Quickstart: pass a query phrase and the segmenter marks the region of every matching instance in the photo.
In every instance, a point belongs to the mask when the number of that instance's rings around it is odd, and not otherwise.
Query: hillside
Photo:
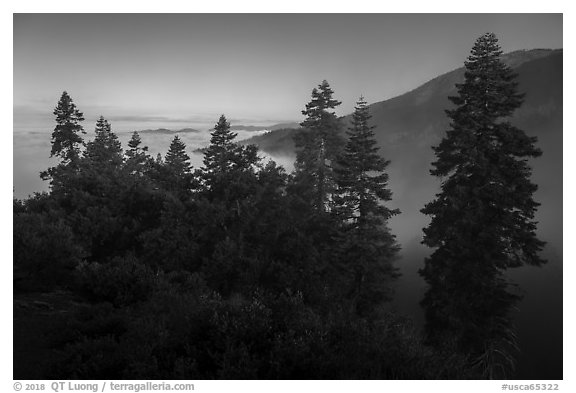
[[[289,123],[280,123],[272,125],[265,126],[243,125],[233,125],[229,128],[234,131],[236,130],[253,131],[262,131],[266,130],[271,131],[279,130],[289,128],[296,128],[300,125],[294,121]]]
[[[167,134],[172,135],[188,133],[196,133],[201,132],[198,130],[190,128],[186,128],[178,130],[173,130],[164,128],[160,128],[158,129],[147,129],[138,131],[138,133],[143,134]]]
[[[394,201],[404,213],[404,219],[413,215],[419,215],[418,210],[433,197],[438,181],[429,175],[430,163],[435,159],[431,148],[440,141],[449,125],[444,111],[452,106],[448,97],[456,94],[455,84],[463,81],[464,69],[460,68],[435,78],[415,89],[398,97],[371,104],[372,124],[376,126],[375,133],[383,155],[392,161],[389,168]],[[503,60],[518,72],[519,91],[526,93],[523,107],[514,114],[513,122],[529,134],[538,137],[538,144],[545,154],[534,162],[534,179],[541,186],[536,198],[544,203],[541,212],[541,228],[558,229],[557,223],[561,220],[562,124],[562,50],[538,50],[518,51],[503,55]],[[255,144],[270,155],[294,156],[293,129],[281,129],[248,139],[242,142]],[[555,238],[561,242],[561,236],[556,232],[546,237]],[[558,177],[551,178],[545,173],[559,173]],[[350,115],[343,117],[343,123],[347,125]],[[399,237],[403,236],[401,227]]]

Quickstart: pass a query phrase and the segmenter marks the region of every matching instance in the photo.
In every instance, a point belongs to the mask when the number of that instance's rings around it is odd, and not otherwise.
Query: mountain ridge
[[[464,77],[464,67],[460,67],[440,75],[405,93],[392,98],[370,104],[371,123],[376,126],[375,133],[380,146],[385,149],[388,144],[396,144],[407,139],[417,144],[430,146],[438,141],[449,125],[444,111],[452,106],[448,97],[456,94],[456,84],[462,82]],[[533,49],[513,51],[502,55],[502,60],[519,73],[519,91],[528,90],[524,104],[515,114],[512,120],[526,123],[537,115],[551,116],[559,110],[558,102],[563,98],[554,92],[547,92],[547,96],[553,95],[553,100],[539,99],[538,91],[547,88],[542,79],[533,75],[535,71],[529,69],[541,61],[548,62],[552,59],[559,58],[559,64],[554,64],[561,69],[558,75],[547,71],[547,77],[562,76],[561,67],[563,49]],[[242,144],[254,143],[264,151],[272,154],[281,152],[285,155],[294,155],[294,146],[289,137],[295,133],[297,126],[288,131],[287,127],[243,140]],[[341,117],[345,129],[349,124],[351,114]],[[554,80],[553,86],[561,88],[561,81]],[[523,71],[531,75],[531,78],[522,77]]]
[[[164,128],[159,128],[157,129],[148,129],[135,131],[141,134],[168,134],[172,135],[173,134],[175,135],[181,133],[198,133],[202,131],[191,128],[185,128],[177,130],[168,129]]]
[[[252,131],[262,131],[266,130],[269,131],[273,131],[286,128],[294,128],[299,126],[299,123],[295,122],[289,122],[285,123],[279,123],[267,126],[242,125],[233,125],[229,128],[233,131],[237,130]]]
[[[464,67],[440,75],[402,95],[369,105],[375,136],[382,156],[392,161],[388,168],[390,178],[390,186],[394,194],[391,205],[403,211],[405,217],[411,215],[415,221],[422,222],[422,217],[419,211],[428,201],[432,200],[439,186],[439,180],[428,173],[435,158],[432,147],[438,144],[449,128],[449,120],[444,111],[454,106],[447,97],[457,95],[456,84],[462,82],[464,77]],[[524,104],[513,115],[511,122],[529,135],[538,138],[537,146],[543,150],[543,156],[531,161],[534,182],[540,186],[535,198],[542,203],[537,218],[539,224],[547,233],[547,240],[552,239],[558,249],[562,248],[562,234],[557,222],[562,222],[562,178],[563,60],[563,49],[549,50],[538,49],[512,52],[501,56],[505,62],[512,65],[518,76],[518,91],[525,94]],[[292,138],[297,129],[281,129],[247,139],[240,143],[258,145],[261,150],[274,156],[295,158],[294,143]],[[351,115],[342,116],[343,129],[348,125]],[[409,241],[410,230],[405,232],[403,241]],[[557,172],[560,176],[549,176]]]

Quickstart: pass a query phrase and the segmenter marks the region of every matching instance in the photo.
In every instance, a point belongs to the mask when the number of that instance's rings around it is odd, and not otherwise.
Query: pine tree
[[[138,132],[134,131],[130,140],[128,143],[128,149],[125,153],[126,157],[126,161],[125,166],[128,173],[132,175],[142,176],[145,172],[150,163],[151,159],[147,153],[148,151],[148,146],[140,147],[142,143],[141,138]]]
[[[385,170],[390,163],[378,154],[379,148],[374,137],[373,126],[369,126],[370,114],[366,101],[360,97],[352,117],[352,125],[347,132],[348,140],[343,152],[338,159],[335,171],[338,188],[334,198],[334,212],[344,223],[342,238],[339,244],[340,258],[344,265],[344,270],[348,270],[352,275],[353,279],[348,291],[348,297],[355,299],[355,307],[360,314],[369,311],[376,305],[386,299],[388,289],[385,282],[397,276],[396,271],[392,264],[399,248],[387,225],[388,220],[394,215],[399,214],[399,210],[386,207],[381,203],[391,201],[391,192],[388,187],[388,175]]]
[[[337,165],[335,169],[338,188],[338,201],[336,211],[342,214],[344,220],[351,220],[354,227],[361,228],[367,228],[371,226],[379,226],[386,222],[392,216],[399,213],[399,210],[392,210],[379,203],[390,201],[392,193],[388,188],[388,176],[386,169],[390,162],[384,159],[378,154],[379,148],[375,139],[373,130],[376,126],[370,126],[369,121],[371,117],[366,101],[361,96],[352,117],[352,125],[347,132],[348,140],[343,152],[337,161]]]
[[[300,124],[302,128],[295,136],[295,143],[297,150],[297,158],[295,163],[296,181],[307,186],[311,192],[312,203],[318,211],[326,211],[326,205],[334,188],[334,177],[332,164],[339,153],[344,143],[340,133],[340,127],[339,120],[333,110],[342,103],[332,98],[333,91],[325,79],[318,87],[313,89],[311,101],[306,106],[302,113],[307,118]]]
[[[148,146],[140,147],[142,143],[141,137],[137,131],[134,131],[130,140],[128,144],[129,149],[125,152],[128,159],[134,159],[139,157],[144,154],[148,151]]]
[[[69,193],[72,181],[72,179],[78,175],[81,147],[83,144],[83,140],[80,134],[86,134],[81,124],[84,119],[83,113],[79,111],[66,91],[64,91],[53,113],[56,117],[56,126],[52,132],[51,145],[51,157],[58,156],[61,160],[57,166],[48,168],[47,170],[40,173],[40,177],[44,180],[49,180],[51,189],[54,194],[65,195]]]
[[[199,172],[202,184],[199,193],[204,212],[212,211],[210,222],[204,229],[202,236],[209,235],[205,242],[207,246],[204,252],[211,257],[205,260],[204,271],[210,276],[215,263],[224,263],[235,272],[238,268],[237,263],[244,260],[246,248],[245,238],[253,214],[256,201],[255,195],[258,188],[258,178],[255,170],[260,167],[257,147],[253,145],[242,146],[235,143],[236,134],[230,130],[230,125],[225,116],[221,115],[211,134],[210,144],[204,152],[204,166]],[[218,252],[220,242],[226,245],[225,248],[232,247],[235,251],[235,259],[222,260]],[[216,269],[228,270],[223,265]],[[233,285],[229,281],[226,285]]]
[[[204,168],[206,173],[224,173],[240,169],[247,169],[258,161],[255,146],[250,146],[244,147],[237,145],[234,141],[237,135],[230,130],[230,124],[222,114],[211,135],[210,144],[204,155]]]
[[[513,71],[500,60],[501,51],[495,34],[487,33],[477,40],[465,65],[465,82],[457,85],[458,96],[450,98],[456,108],[446,111],[451,121],[451,128],[438,146],[433,148],[437,157],[430,174],[443,178],[440,194],[421,211],[431,217],[431,223],[424,230],[424,244],[435,249],[420,273],[430,286],[423,301],[427,316],[428,332],[431,340],[439,342],[449,337],[459,349],[479,354],[494,340],[507,340],[506,327],[510,309],[518,297],[508,290],[508,284],[502,274],[506,269],[526,265],[540,265],[544,262],[538,254],[545,244],[536,237],[534,215],[538,205],[532,197],[537,188],[530,180],[531,170],[526,160],[541,155],[541,151],[535,147],[536,138],[530,137],[509,122],[510,115],[522,104],[523,96],[518,93]]]
[[[210,144],[205,152],[203,161],[206,172],[227,172],[232,166],[236,145],[234,141],[238,133],[231,132],[230,128],[230,124],[224,115],[221,115],[211,134]]]
[[[122,148],[117,136],[112,132],[110,123],[101,115],[96,123],[94,140],[88,142],[82,158],[79,162],[78,183],[74,186],[79,190],[83,190],[85,195],[92,194],[96,197],[102,197],[106,199],[105,204],[110,203],[118,197],[120,185],[125,182],[121,175],[123,161]]]
[[[192,168],[190,162],[190,158],[186,152],[186,147],[185,143],[180,140],[179,136],[176,135],[173,139],[170,145],[169,150],[165,157],[164,164],[168,166],[175,175],[183,176],[190,173]]]
[[[192,185],[192,167],[190,163],[190,158],[186,152],[186,144],[176,135],[173,139],[164,160],[163,166],[166,171],[164,182],[168,190],[174,191],[183,196],[189,192]]]
[[[119,168],[123,161],[122,156],[122,149],[121,144],[116,134],[112,132],[110,123],[102,116],[100,116],[96,123],[95,132],[95,139],[87,143],[84,156],[90,160],[92,164],[101,167],[112,166],[110,167]]]
[[[84,120],[83,113],[78,110],[71,97],[64,91],[53,113],[56,117],[56,126],[52,134],[52,143],[51,156],[57,156],[61,158],[63,164],[76,162],[80,156],[80,147],[84,141],[79,134],[86,134],[80,123]]]
[[[246,146],[239,146],[234,141],[237,135],[230,130],[230,124],[222,114],[211,135],[210,144],[204,154],[202,173],[206,188],[218,194],[225,191],[226,194],[231,195],[225,189],[230,187],[225,183],[234,181],[233,177],[237,177],[239,173],[247,171],[252,171],[259,162],[256,146],[252,145]]]

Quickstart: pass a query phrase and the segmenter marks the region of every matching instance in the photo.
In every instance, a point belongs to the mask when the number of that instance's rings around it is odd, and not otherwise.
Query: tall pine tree
[[[53,113],[56,117],[56,126],[51,136],[51,157],[58,156],[61,160],[57,166],[48,168],[47,170],[40,173],[40,177],[44,180],[49,180],[52,191],[56,194],[64,195],[69,193],[69,180],[78,174],[79,164],[83,142],[82,134],[86,134],[81,123],[84,119],[83,113],[78,110],[71,97],[64,91]]]
[[[232,168],[237,147],[234,141],[237,135],[237,134],[230,130],[230,124],[224,115],[221,115],[211,134],[210,144],[204,154],[204,160],[203,160],[205,172],[209,173],[220,172],[220,173],[229,171]]]
[[[56,117],[56,126],[52,134],[52,143],[51,156],[56,156],[61,158],[63,163],[67,164],[71,162],[76,162],[80,156],[80,147],[82,146],[83,140],[80,134],[86,134],[80,123],[84,120],[83,113],[78,110],[71,97],[64,91],[53,113]]]
[[[168,190],[175,192],[181,196],[187,195],[192,186],[192,167],[190,163],[190,158],[186,152],[186,145],[176,134],[171,143],[169,149],[165,157],[163,165],[165,172],[163,181]]]
[[[388,290],[387,282],[396,277],[396,270],[392,264],[399,248],[387,225],[388,219],[400,212],[396,209],[390,209],[381,203],[391,201],[391,192],[388,187],[388,175],[386,171],[389,162],[378,154],[379,148],[374,137],[373,126],[369,125],[370,115],[366,101],[360,97],[352,117],[351,126],[347,132],[348,140],[343,152],[339,157],[335,169],[338,188],[334,198],[334,212],[343,222],[342,238],[338,246],[341,254],[339,258],[343,267],[351,278],[348,287],[347,297],[353,300],[353,307],[361,314],[366,313],[386,299]]]
[[[95,165],[102,167],[103,166],[111,166],[119,169],[123,162],[121,144],[116,134],[112,132],[110,123],[102,116],[100,116],[96,123],[95,132],[95,139],[87,143],[84,155],[87,158]]]
[[[186,152],[186,146],[184,142],[176,135],[173,139],[171,143],[168,151],[165,157],[164,164],[168,166],[175,175],[183,176],[184,175],[190,173],[192,168],[190,162],[190,158]]]
[[[203,226],[202,234],[204,247],[203,254],[211,256],[203,261],[202,271],[209,282],[225,294],[237,285],[240,275],[240,267],[247,263],[247,254],[251,252],[247,245],[246,237],[253,218],[258,182],[256,170],[261,165],[256,145],[241,146],[235,143],[236,133],[232,132],[226,117],[221,115],[211,134],[210,144],[204,152],[204,166],[200,172],[202,188],[200,201],[203,213],[212,212],[209,222]]]
[[[333,163],[344,144],[343,138],[340,134],[340,125],[339,120],[333,110],[342,103],[332,98],[333,91],[325,79],[318,87],[313,89],[311,101],[306,106],[302,113],[307,118],[300,124],[302,128],[295,136],[295,143],[297,151],[297,156],[295,164],[296,176],[296,182],[301,184],[310,194],[311,201],[316,210],[322,212],[327,210],[327,204],[335,186],[333,168]]]
[[[220,199],[226,199],[230,196],[233,196],[232,183],[237,183],[239,179],[239,175],[246,171],[253,172],[254,167],[258,165],[259,160],[257,147],[253,145],[245,146],[241,146],[235,143],[235,139],[237,134],[231,131],[229,123],[224,115],[221,115],[211,134],[210,144],[207,148],[204,154],[202,173],[205,189],[210,192],[211,196]],[[235,185],[242,186],[240,183]]]
[[[337,206],[335,210],[339,213],[356,228],[367,228],[373,226],[380,226],[399,211],[390,209],[379,203],[390,201],[392,193],[388,188],[388,176],[386,169],[390,162],[378,155],[379,150],[373,131],[375,127],[368,124],[371,117],[367,103],[361,96],[352,116],[351,126],[347,132],[348,140],[343,152],[339,157],[335,169],[338,187]]]
[[[130,140],[128,143],[128,148],[125,153],[126,158],[125,167],[128,174],[140,177],[144,175],[144,174],[151,164],[152,158],[148,154],[148,146],[141,147],[142,141],[138,132],[134,131]]]
[[[95,138],[87,143],[82,159],[80,160],[78,182],[75,186],[78,190],[83,190],[83,193],[105,198],[107,203],[117,198],[119,194],[119,187],[125,182],[121,175],[123,162],[123,154],[121,144],[116,135],[112,132],[110,123],[101,115],[96,123],[95,130]]]
[[[429,226],[424,229],[424,244],[435,249],[420,272],[429,286],[422,304],[426,309],[429,339],[438,342],[452,341],[459,350],[475,354],[485,354],[486,348],[501,348],[492,353],[505,353],[506,349],[494,343],[512,343],[509,325],[509,311],[517,298],[509,289],[503,273],[506,269],[526,265],[540,265],[544,262],[539,255],[544,243],[536,237],[534,215],[538,204],[532,199],[537,186],[530,182],[531,170],[526,160],[541,155],[541,151],[535,147],[536,138],[530,137],[509,122],[509,118],[522,103],[523,96],[517,92],[516,74],[500,60],[501,51],[495,34],[488,33],[478,38],[465,65],[465,82],[457,85],[458,95],[449,99],[456,105],[454,109],[446,111],[451,121],[451,127],[444,138],[434,150],[437,157],[430,174],[443,178],[441,192],[421,211],[432,218]]]

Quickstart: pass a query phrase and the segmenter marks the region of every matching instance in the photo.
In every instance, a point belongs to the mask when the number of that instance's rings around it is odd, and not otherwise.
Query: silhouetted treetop
[[[94,140],[87,143],[84,155],[95,164],[100,164],[104,165],[109,164],[119,167],[122,163],[122,149],[121,144],[116,134],[112,132],[110,123],[102,116],[100,116],[96,123]]]
[[[78,159],[80,155],[80,150],[83,140],[80,134],[86,134],[80,123],[84,120],[83,113],[78,110],[71,97],[64,91],[53,113],[56,117],[56,126],[52,134],[52,143],[51,156],[57,156],[61,158],[65,164]]]
[[[297,154],[295,165],[296,173],[296,182],[307,186],[311,193],[309,198],[316,210],[321,212],[328,209],[329,197],[334,189],[333,163],[345,143],[340,133],[340,123],[333,109],[342,104],[332,97],[333,91],[325,79],[318,87],[313,89],[311,99],[302,112],[307,118],[301,123],[302,129],[298,131],[294,138]]]

